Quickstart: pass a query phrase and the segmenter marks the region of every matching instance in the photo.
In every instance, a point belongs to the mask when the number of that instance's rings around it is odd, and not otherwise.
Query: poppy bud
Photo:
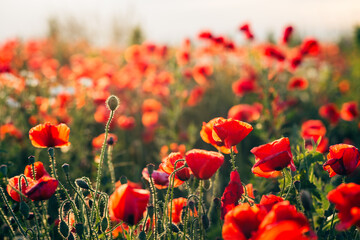
[[[86,181],[85,181],[81,179],[76,179],[75,181],[76,185],[80,187],[81,188],[88,190],[90,189],[90,188]]]
[[[93,202],[90,198],[88,202],[90,208],[92,208]]]
[[[60,233],[64,239],[68,238],[69,234],[69,228],[67,224],[65,223],[67,222],[61,221],[59,227],[59,231]]]
[[[49,146],[48,152],[51,158],[54,158],[54,148],[50,147]]]
[[[75,228],[77,235],[81,237],[83,235],[84,231],[84,227],[83,223],[77,223],[75,226]]]
[[[311,210],[312,204],[312,198],[310,194],[307,190],[302,190],[300,193],[300,198],[303,206],[306,211],[307,211]]]
[[[10,217],[9,220],[11,224],[14,224],[16,222],[14,218],[12,217]]]
[[[189,200],[188,203],[188,205],[191,211],[195,212],[195,202],[193,200]]]
[[[62,165],[63,170],[66,175],[68,175],[69,171],[69,164],[65,163]]]
[[[35,160],[35,157],[34,156],[30,156],[29,155],[28,160],[30,164],[34,164]]]
[[[102,232],[105,232],[108,227],[108,220],[105,216],[105,218],[103,218],[101,224],[101,228]]]
[[[7,165],[1,165],[0,167],[0,171],[5,178],[7,175]]]
[[[126,176],[121,176],[120,179],[120,183],[123,184],[127,184],[127,180]]]
[[[113,137],[109,137],[107,141],[107,144],[111,146],[114,144],[114,140]]]
[[[106,105],[108,108],[109,109],[112,111],[116,111],[117,107],[118,108],[120,100],[119,102],[119,98],[113,95],[112,95],[108,97],[106,101]]]
[[[151,176],[154,170],[154,164],[148,164],[147,167],[149,175],[150,176]]]
[[[141,231],[138,237],[139,240],[146,240],[146,233],[143,231]]]
[[[176,224],[172,223],[170,225],[171,230],[176,233],[178,233],[180,231]]]

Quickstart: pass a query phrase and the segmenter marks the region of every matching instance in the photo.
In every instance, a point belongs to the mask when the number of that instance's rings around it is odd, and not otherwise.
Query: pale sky
[[[223,34],[237,37],[241,37],[237,30],[239,25],[245,22],[249,22],[257,38],[264,39],[271,30],[278,36],[285,25],[292,24],[300,35],[305,36],[309,35],[324,40],[335,40],[339,35],[351,32],[355,25],[360,24],[360,0],[228,0],[85,0],[0,0],[0,42],[17,36],[25,39],[45,36],[47,27],[47,19],[54,16],[63,21],[71,17],[90,28],[95,43],[108,44],[112,20],[118,19],[120,24],[141,24],[149,40],[162,43],[180,43],[184,37],[195,37],[200,30],[208,29],[217,34]]]

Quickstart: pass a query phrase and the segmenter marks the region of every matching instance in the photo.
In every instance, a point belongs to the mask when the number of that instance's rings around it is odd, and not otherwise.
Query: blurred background
[[[242,39],[238,34],[234,34],[239,24],[245,22],[251,22],[257,40],[264,40],[272,34],[279,36],[284,26],[290,24],[296,27],[297,33],[303,36],[313,36],[321,40],[338,40],[339,36],[349,35],[356,24],[360,23],[360,0],[304,0],[300,1],[288,0],[275,0],[271,1],[261,0],[244,1],[232,0],[188,0],[178,1],[156,0],[149,1],[145,0],[109,0],[105,1],[89,0],[79,0],[75,1],[39,0],[30,1],[16,0],[11,1],[1,0],[0,17],[0,42],[10,38],[19,37],[23,39],[36,38],[46,36],[48,30],[49,22],[56,23],[60,26],[64,34],[70,34],[72,38],[85,37],[94,44],[103,45],[127,43],[129,36],[129,32],[137,26],[141,28],[147,40],[154,41],[160,43],[179,44],[183,38],[195,36],[201,30],[210,29],[215,33],[219,33]]]

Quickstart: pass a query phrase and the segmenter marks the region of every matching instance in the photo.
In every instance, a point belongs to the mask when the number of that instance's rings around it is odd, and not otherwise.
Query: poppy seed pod
[[[117,111],[116,110],[118,107],[120,102],[119,98],[113,95],[112,95],[108,97],[106,101],[106,106],[107,106],[109,110],[113,111]]]

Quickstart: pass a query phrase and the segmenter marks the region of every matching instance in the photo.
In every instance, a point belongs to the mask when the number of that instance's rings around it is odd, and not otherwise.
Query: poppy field
[[[222,239],[226,240],[329,239],[359,239],[360,217],[360,118],[359,114],[360,90],[360,29],[355,29],[353,37],[339,42],[322,42],[313,37],[298,38],[295,26],[285,26],[282,35],[266,42],[258,41],[248,23],[239,26],[233,34],[242,37],[241,41],[210,31],[202,31],[196,36],[184,39],[180,46],[163,45],[146,41],[121,48],[117,46],[97,47],[84,40],[68,42],[55,34],[42,39],[26,40],[12,39],[0,44],[0,239]]]

